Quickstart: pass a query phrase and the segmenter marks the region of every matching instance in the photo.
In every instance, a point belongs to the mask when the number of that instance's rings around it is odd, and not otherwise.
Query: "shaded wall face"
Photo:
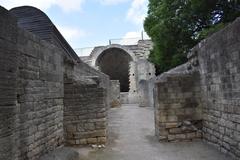
[[[63,59],[61,51],[57,48],[42,41],[37,37],[21,29],[17,28],[17,24],[13,17],[11,17],[8,11],[0,7],[0,81],[0,160],[33,160],[38,159],[44,154],[62,145],[63,143],[63,98]]]
[[[66,73],[64,80],[64,129],[65,143],[69,146],[73,146],[93,144],[105,144],[107,136],[107,107],[106,103],[107,91],[105,88],[100,87],[94,80],[98,81],[101,79],[96,79],[96,77],[87,79],[83,77],[81,78],[72,77],[70,73]],[[75,70],[80,70],[79,66],[74,66]],[[73,69],[72,73],[74,73]]]
[[[121,92],[128,92],[129,90],[129,63],[131,60],[131,56],[130,58],[129,54],[122,50],[121,49],[113,48],[114,49],[109,49],[103,52],[100,56],[97,61],[97,64],[102,72],[108,75],[109,75],[111,80],[119,80],[120,84],[120,88]]]
[[[0,159],[9,160],[16,159],[15,155],[17,146],[16,141],[16,135],[13,131],[15,128],[15,120],[17,109],[16,105],[17,95],[17,80],[16,82],[17,74],[17,68],[16,64],[17,60],[16,41],[17,34],[16,31],[16,22],[12,19],[7,16],[7,10],[4,11],[0,6],[0,65],[0,121]]]
[[[187,131],[185,126],[180,128],[178,124],[179,121],[188,126],[196,122],[188,123],[189,119],[195,120],[199,115],[199,120],[203,120],[202,127],[202,131],[203,137],[206,141],[215,146],[224,153],[227,153],[236,159],[240,159],[240,75],[240,65],[239,61],[240,57],[240,18],[239,18],[220,31],[214,34],[210,37],[204,40],[192,49],[188,56],[189,60],[185,68],[181,66],[165,73],[158,77],[159,82],[156,85],[154,89],[155,107],[155,119],[156,133],[160,139],[175,140],[190,138],[196,135],[198,137],[201,135],[192,133],[182,134],[184,130]],[[199,74],[199,78],[195,76],[193,71]],[[199,112],[203,114],[194,114]],[[172,135],[175,134],[182,133],[179,135]],[[195,110],[195,113],[191,112]]]
[[[212,143],[224,152],[228,153],[233,156],[237,159],[240,159],[240,89],[240,65],[239,61],[240,57],[240,29],[240,19],[238,18],[237,20],[227,27],[221,31],[215,34],[206,40],[202,44],[197,46],[194,51],[197,53],[201,75],[202,87],[203,88],[204,116],[203,131],[204,139]]]

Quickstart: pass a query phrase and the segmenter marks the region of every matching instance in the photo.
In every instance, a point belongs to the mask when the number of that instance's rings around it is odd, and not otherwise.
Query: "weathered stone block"
[[[175,137],[177,139],[186,139],[186,134],[176,134]]]
[[[197,137],[196,134],[196,132],[191,132],[193,133],[187,133],[186,136],[187,139],[193,139]]]
[[[87,143],[87,139],[80,139],[79,142],[80,145],[86,145]]]
[[[64,105],[67,106],[64,113],[65,125],[66,129],[70,124],[76,127],[76,131],[75,129],[71,132],[67,130],[66,135],[66,141],[71,140],[71,134],[75,135],[73,138],[81,145],[85,144],[85,142],[81,142],[81,140],[86,139],[86,143],[95,144],[93,143],[98,143],[97,137],[106,137],[107,135],[106,131],[107,125],[107,116],[106,112],[108,105],[106,102],[106,90],[98,85],[95,80],[100,79],[94,76],[92,80],[90,76],[84,78],[84,76],[78,77],[72,79],[71,74],[75,71],[71,69],[67,71],[65,76],[66,82],[64,88]],[[73,67],[78,71],[81,70],[78,65]]]
[[[165,124],[166,126],[165,127],[166,129],[171,128],[175,128],[179,127],[179,123],[178,122],[174,122],[170,123],[169,122]]]
[[[167,122],[177,122],[178,121],[178,117],[176,116],[167,116]]]
[[[182,129],[180,128],[171,128],[173,129],[169,129],[169,133],[172,134],[177,134],[182,133]]]
[[[105,144],[107,141],[106,137],[98,137],[97,139],[99,144]]]
[[[98,141],[97,138],[87,138],[87,143],[90,144],[97,144]]]
[[[167,137],[168,139],[168,141],[172,141],[176,140],[176,136],[174,135],[169,134]]]

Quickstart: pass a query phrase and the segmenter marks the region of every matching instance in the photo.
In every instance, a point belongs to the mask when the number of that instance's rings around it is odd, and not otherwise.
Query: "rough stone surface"
[[[18,27],[16,21],[5,8],[0,8],[0,114],[0,159],[9,160],[31,160],[38,159],[45,154],[63,146],[64,144],[71,145],[102,144],[106,143],[108,136],[107,111],[110,107],[109,102],[113,99],[110,94],[111,90],[109,77],[101,72],[94,69],[81,61],[75,61],[63,55],[67,54],[61,49]],[[240,95],[239,72],[240,40],[239,36],[240,19],[237,20],[219,32],[197,45],[189,54],[189,62],[174,69],[158,77],[154,90],[155,108],[155,122],[156,134],[159,140],[176,141],[190,140],[203,137],[203,139],[219,148],[222,152],[227,153],[236,159],[240,159],[240,118],[239,101]],[[151,130],[148,119],[144,116],[143,111],[151,110],[151,108],[139,108],[135,106],[129,106],[129,108],[116,108],[125,111],[115,115],[123,124],[113,121],[114,134],[119,133],[121,141],[115,149],[121,151],[112,156],[123,156],[127,159],[147,159],[150,152],[156,156],[152,159],[159,159],[159,150],[151,145],[158,145],[154,142],[146,145],[146,131]],[[150,43],[139,41],[139,45],[126,47],[113,45],[101,48],[95,55],[95,59],[106,49],[117,47],[126,51],[134,59],[130,64],[130,93],[122,93],[121,101],[128,103],[139,102],[143,107],[151,103],[143,100],[150,96],[151,87],[148,82],[154,73],[152,65],[145,60],[149,52]],[[197,155],[191,153],[189,158],[184,152],[180,153],[185,160]],[[211,160],[202,152],[195,159],[203,158]],[[214,150],[213,157],[217,159],[223,158],[223,156],[218,157]],[[179,150],[170,144],[168,149]],[[166,154],[161,157],[166,159],[172,155]],[[163,147],[165,144],[160,146],[162,153],[166,152]],[[170,159],[179,158],[174,153]],[[143,148],[145,152],[138,151]],[[204,147],[199,148],[205,151]]]
[[[107,91],[111,90],[109,77],[100,72],[95,70],[87,65],[80,63],[75,64],[71,61],[65,61],[64,82],[64,134],[66,145],[73,145],[75,146],[91,144],[105,144],[107,135],[107,111],[109,107],[110,97]],[[105,141],[102,140],[105,139]]]
[[[192,140],[196,138],[201,138],[201,132],[202,126],[201,122],[202,118],[201,96],[199,78],[199,74],[196,72],[185,74],[181,72],[173,72],[164,74],[158,78],[154,91],[154,95],[156,100],[155,105],[155,128],[156,134],[161,141],[179,141]]]
[[[63,70],[63,65],[62,52],[50,44],[39,40],[37,37],[18,28],[14,20],[5,9],[0,8],[1,15],[0,19],[1,29],[0,35],[1,61],[1,76],[3,76],[0,81],[1,87],[1,114],[0,155],[0,159],[36,159],[41,155],[52,150],[56,147],[62,145],[63,139]]]
[[[16,37],[17,33],[16,26],[16,21],[10,17],[7,11],[1,8],[0,9],[0,94],[0,151],[0,159],[10,160],[16,158],[15,152],[16,148],[15,139],[16,135],[13,130],[16,130],[15,121],[17,110],[16,106],[17,84],[16,77],[17,79],[17,68],[16,63],[17,59],[16,42],[17,41]]]
[[[240,87],[239,89],[240,83],[239,79],[240,77],[240,65],[239,61],[240,51],[240,35],[239,37],[240,29],[240,20],[239,18],[224,29],[205,40],[195,47],[192,52],[196,54],[199,62],[199,71],[201,75],[201,83],[203,92],[202,97],[203,95],[203,135],[205,140],[213,144],[221,150],[222,152],[230,154],[237,159],[240,159],[240,132],[239,128],[240,124]]]
[[[189,137],[196,137],[196,134],[201,135],[197,132],[195,133],[183,134],[183,131],[178,129],[179,123],[185,122],[185,126],[192,125],[195,119],[203,121],[202,128],[203,136],[204,140],[212,144],[225,153],[229,154],[236,159],[240,159],[240,132],[239,128],[240,110],[240,105],[239,101],[240,97],[239,79],[240,64],[239,66],[240,46],[239,30],[240,26],[240,20],[239,18],[220,31],[214,34],[194,47],[188,55],[189,61],[185,64],[165,73],[158,78],[155,89],[155,102],[156,134],[158,135],[159,139],[168,137],[168,140],[184,140]],[[183,107],[187,109],[181,111]],[[180,135],[171,135],[176,133]],[[164,122],[172,122],[168,124]],[[203,114],[196,114],[194,113],[202,113]],[[194,76],[196,73],[198,76]],[[198,128],[196,125],[194,128]],[[180,116],[175,116],[179,114]]]
[[[130,102],[129,99],[129,92],[121,92],[120,95],[120,100],[121,104],[126,104],[133,103],[133,101]],[[138,95],[133,95],[135,97]]]
[[[106,138],[107,120],[107,112],[106,114],[107,108],[106,93],[106,89],[99,87],[99,79],[95,77],[89,77],[88,81],[79,79],[75,79],[69,78],[69,75],[65,75],[64,84],[64,121],[65,139],[67,145],[75,145],[98,144],[103,144],[107,143],[101,139]]]
[[[19,54],[18,58],[17,97],[17,101],[16,106],[19,110],[18,117],[17,116],[16,121],[19,145],[20,152],[18,156],[24,159],[33,159],[38,157],[43,154],[52,150],[56,147],[62,145],[63,141],[63,64],[62,52],[57,48],[39,40],[38,38],[22,30],[18,30],[18,43],[17,43]]]
[[[109,107],[109,95],[110,84],[109,77],[80,61],[76,62],[66,57],[63,50],[46,41],[42,40],[38,37],[22,29],[18,28],[16,21],[5,8],[0,8],[0,78],[0,159],[8,160],[12,160],[16,159],[21,160],[30,160],[37,159],[45,154],[50,152],[57,148],[61,147],[69,141],[64,141],[64,135],[69,136],[66,128],[72,131],[76,142],[70,144],[95,143],[105,143],[107,138],[106,133],[107,127],[106,122],[107,116],[106,112]],[[83,134],[87,135],[86,139],[82,138]]]
[[[120,98],[120,84],[118,80],[111,80],[111,95],[110,100],[111,98],[110,103],[111,107],[119,107],[121,105]]]

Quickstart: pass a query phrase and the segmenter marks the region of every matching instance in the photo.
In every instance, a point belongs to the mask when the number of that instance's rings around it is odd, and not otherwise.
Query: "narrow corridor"
[[[102,150],[98,150],[90,151],[87,156],[89,160],[231,160],[231,158],[227,157],[223,154],[213,147],[208,145],[201,141],[190,142],[168,143],[159,143],[154,134],[154,114],[152,108],[142,108],[135,105],[124,105],[119,108],[114,108],[110,109],[109,114],[109,144],[106,148]]]

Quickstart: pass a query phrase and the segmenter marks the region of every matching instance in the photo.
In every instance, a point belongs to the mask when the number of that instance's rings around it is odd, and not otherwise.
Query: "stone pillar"
[[[137,71],[138,75],[137,88],[140,106],[146,106],[144,107],[152,106],[153,96],[152,91],[153,93],[153,81],[150,80],[150,79],[155,77],[155,68],[153,64],[147,60],[146,59],[142,59],[137,62]]]
[[[129,65],[129,80],[130,86],[129,84],[130,88],[129,91],[130,93],[134,93],[137,92],[137,83],[136,85],[137,77],[136,66],[136,62],[132,61],[131,61]]]
[[[121,105],[120,98],[120,85],[119,80],[111,80],[111,87],[110,85],[111,89],[111,96],[110,94],[111,104],[110,102],[111,107],[117,107]]]
[[[129,65],[129,74],[130,88],[127,98],[127,102],[130,103],[138,103],[139,99],[138,100],[139,96],[138,98],[137,80],[138,78],[137,65],[135,61],[131,61]]]

